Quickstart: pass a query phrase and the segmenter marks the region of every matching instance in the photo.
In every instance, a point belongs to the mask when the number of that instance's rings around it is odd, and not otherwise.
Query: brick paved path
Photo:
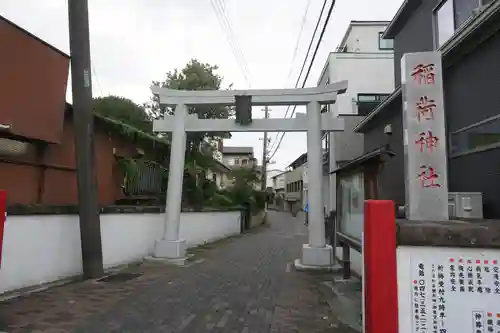
[[[348,331],[339,327],[334,320],[322,295],[318,290],[320,282],[326,280],[329,276],[294,271],[292,261],[300,255],[301,246],[307,239],[302,219],[293,219],[287,213],[269,212],[271,227],[262,227],[248,234],[195,250],[195,261],[187,267],[178,267],[157,263],[147,263],[127,270],[144,273],[141,277],[131,281],[107,283],[92,281],[76,283],[0,304],[0,316],[6,326],[1,328],[7,332],[87,332],[91,333],[108,332],[156,332],[161,333],[234,332],[243,333],[266,332],[332,332],[343,333]]]

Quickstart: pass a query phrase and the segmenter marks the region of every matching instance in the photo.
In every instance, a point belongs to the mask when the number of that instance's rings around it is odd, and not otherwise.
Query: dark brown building
[[[72,107],[65,102],[69,64],[69,56],[51,46],[9,21],[0,16],[0,83],[1,94],[0,103],[0,189],[7,190],[8,204],[77,205],[77,191],[75,153],[72,114]],[[124,158],[142,156],[146,159],[163,161],[169,146],[164,140],[151,136],[120,122],[95,115],[95,156],[99,193],[99,204],[109,206],[125,196],[122,186],[125,177],[119,161]]]

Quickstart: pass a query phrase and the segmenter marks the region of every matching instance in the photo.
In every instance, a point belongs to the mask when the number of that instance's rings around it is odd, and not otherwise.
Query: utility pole
[[[68,9],[72,81],[73,113],[75,140],[75,151],[77,167],[77,178],[81,242],[83,270],[84,278],[95,278],[103,275],[103,265],[97,182],[95,170],[94,147],[94,128],[92,106],[92,93],[88,9],[88,0],[68,0]]]
[[[267,153],[268,137],[268,133],[264,131],[263,146],[262,171],[261,172],[262,176],[261,191],[266,191],[267,187],[266,188],[267,178],[267,166],[268,158]],[[269,109],[267,105],[263,110],[265,113],[264,119],[268,119],[269,117]]]

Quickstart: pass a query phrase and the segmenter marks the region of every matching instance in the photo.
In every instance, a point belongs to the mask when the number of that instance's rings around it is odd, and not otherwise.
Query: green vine
[[[122,172],[124,176],[124,182],[123,186],[127,187],[126,186],[130,183],[134,182],[138,179],[139,173],[139,167],[136,160],[135,160],[131,158],[123,158],[118,161],[118,165]]]

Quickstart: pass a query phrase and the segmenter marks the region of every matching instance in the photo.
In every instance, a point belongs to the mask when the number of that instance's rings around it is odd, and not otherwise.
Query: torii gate
[[[330,267],[332,263],[332,247],[326,244],[322,193],[322,132],[344,131],[343,119],[334,118],[330,113],[320,113],[320,106],[335,103],[337,95],[347,91],[347,81],[342,81],[322,87],[294,89],[251,90],[229,91],[190,91],[151,87],[152,92],[159,97],[159,103],[163,106],[175,107],[174,115],[153,122],[153,132],[172,132],[171,150],[164,231],[163,238],[156,242],[153,257],[183,263],[186,258],[186,241],[179,238],[180,217],[186,140],[186,132],[307,132],[307,145],[309,177],[309,244],[304,244],[301,259],[295,263],[303,267]],[[256,106],[289,105],[307,105],[307,114],[299,113],[292,119],[253,119],[246,125],[237,124],[234,119],[198,119],[197,115],[188,115],[187,106],[214,105],[235,106],[237,96],[251,96],[251,105]]]

